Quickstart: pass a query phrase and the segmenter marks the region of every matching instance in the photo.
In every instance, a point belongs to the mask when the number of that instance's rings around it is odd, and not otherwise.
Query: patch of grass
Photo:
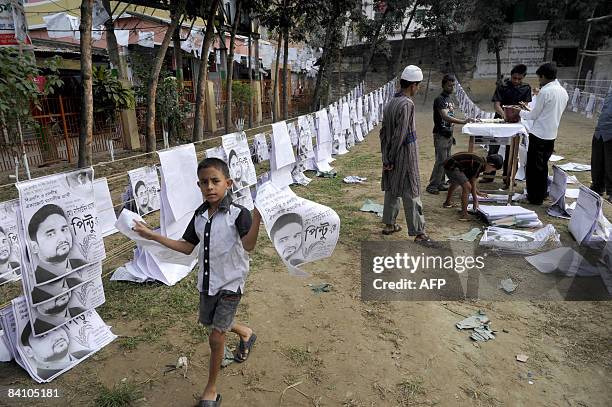
[[[96,407],[125,407],[132,406],[134,402],[142,397],[142,392],[134,385],[130,383],[121,383],[118,385],[114,385],[112,389],[102,385],[100,387],[99,393],[94,402]]]
[[[142,341],[148,343],[152,343],[158,341],[168,327],[161,324],[153,324],[144,327],[143,333],[140,337]]]
[[[198,323],[199,324],[191,324],[190,328],[189,329],[189,333],[191,337],[195,342],[196,343],[203,343],[208,341],[209,333],[208,329],[204,326]]]
[[[295,365],[300,366],[308,365],[313,359],[310,353],[305,349],[296,346],[292,346],[284,349],[283,353],[291,360]]]
[[[424,381],[422,377],[411,377],[405,379],[401,382],[397,384],[398,389],[399,393],[398,395],[400,402],[404,405],[408,402],[414,400],[417,396],[425,394],[425,390],[423,385]]]
[[[123,350],[129,351],[133,350],[137,348],[138,344],[141,340],[139,337],[135,336],[136,337],[124,337],[120,338],[118,342],[119,344],[119,348]]]

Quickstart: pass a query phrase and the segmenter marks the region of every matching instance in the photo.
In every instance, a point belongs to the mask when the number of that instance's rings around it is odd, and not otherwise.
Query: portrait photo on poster
[[[93,168],[63,174],[58,174],[23,182],[17,184],[20,198],[20,216],[22,220],[24,237],[27,242],[28,265],[25,270],[30,286],[37,286],[49,283],[61,278],[87,265],[105,259],[104,245],[97,214],[93,188]]]
[[[255,168],[251,158],[251,154],[246,135],[244,132],[237,132],[222,136],[222,146],[227,156],[227,163],[229,168],[230,176],[233,180],[232,191],[238,191],[249,186],[256,184],[257,178]]]
[[[18,234],[17,216],[16,211],[18,204],[18,200],[14,200],[0,203],[0,285],[12,281],[20,280],[21,274],[21,251],[20,242]]]
[[[23,279],[24,293],[29,293],[29,303],[33,305],[37,305],[45,302],[52,301],[58,297],[64,295],[70,291],[79,287],[83,284],[102,275],[102,270],[101,263],[92,263],[61,278],[42,285],[35,286],[31,286],[28,279]]]
[[[146,166],[134,170],[128,171],[130,182],[132,189],[137,211],[142,216],[160,209],[160,184],[157,169],[153,166]]]
[[[38,382],[47,382],[73,367],[81,361],[106,345],[116,338],[108,327],[94,310],[90,310],[44,335],[36,337],[28,317],[28,312],[25,299],[22,297],[13,300],[13,306],[17,331],[17,348],[31,376]]]

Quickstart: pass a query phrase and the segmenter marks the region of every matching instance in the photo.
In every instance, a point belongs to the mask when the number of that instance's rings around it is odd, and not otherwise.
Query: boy
[[[503,159],[499,154],[487,155],[486,160],[476,154],[470,153],[458,153],[453,155],[444,161],[444,167],[446,175],[451,182],[443,207],[448,208],[455,207],[451,201],[453,192],[460,186],[462,187],[462,208],[460,220],[469,220],[467,209],[468,205],[468,195],[471,191],[473,198],[473,208],[475,212],[478,207],[478,196],[486,197],[486,194],[480,194],[477,187],[476,182],[479,175],[484,172],[489,172],[500,169],[503,164]]]
[[[216,381],[224,354],[225,332],[231,331],[239,335],[240,343],[234,359],[238,362],[244,362],[248,357],[256,339],[255,333],[248,327],[234,322],[234,318],[244,287],[245,280],[249,270],[249,260],[247,252],[253,250],[257,239],[261,216],[256,208],[253,212],[253,220],[247,209],[233,203],[230,192],[232,184],[227,164],[218,158],[206,158],[198,164],[198,184],[205,201],[196,211],[181,240],[175,240],[160,235],[152,231],[142,222],[137,222],[134,230],[145,238],[153,240],[171,249],[188,254],[199,244],[199,259],[198,288],[200,292],[200,302],[199,321],[210,328],[209,342],[211,349],[209,375],[208,382],[198,405],[200,407],[217,407],[221,405],[221,395],[216,392]]]

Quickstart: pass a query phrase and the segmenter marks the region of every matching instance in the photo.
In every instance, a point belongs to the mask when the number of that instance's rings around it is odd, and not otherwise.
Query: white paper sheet
[[[602,212],[602,201],[600,196],[596,193],[588,188],[581,186],[577,202],[576,210],[573,213],[569,223],[568,229],[577,242],[581,244],[589,242],[597,226],[598,219]]]
[[[261,133],[254,136],[253,147],[253,154],[257,163],[261,163],[262,162],[270,159],[269,148],[266,139],[265,134]]]
[[[186,144],[166,150],[158,151],[160,162],[161,171],[168,182],[164,182],[161,188],[168,201],[168,206],[164,208],[164,215],[168,215],[171,220],[179,220],[187,214],[192,214],[203,202],[202,194],[197,184],[198,182],[197,170],[198,162],[194,144]]]
[[[97,213],[102,235],[104,237],[108,236],[117,232],[117,230],[114,226],[116,220],[116,216],[106,178],[100,178],[94,180],[93,186]]]
[[[565,171],[577,172],[590,171],[592,167],[588,164],[583,164],[571,162],[561,165],[558,166]]]
[[[291,142],[288,131],[286,122],[282,121],[272,124],[272,134],[271,141],[272,145],[271,160],[271,165],[274,164],[273,170],[279,169],[294,163],[295,162],[295,158]]]

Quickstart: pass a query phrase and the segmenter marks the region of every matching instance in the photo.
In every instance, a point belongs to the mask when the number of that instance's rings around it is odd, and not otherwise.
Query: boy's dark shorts
[[[445,170],[446,175],[449,179],[452,185],[453,184],[462,185],[466,182],[468,182],[468,180],[466,176],[460,169],[455,167],[454,169],[450,170]]]
[[[211,329],[216,329],[221,332],[229,331],[232,328],[237,308],[241,298],[241,293],[226,290],[222,290],[212,297],[206,293],[200,293],[199,322]]]

